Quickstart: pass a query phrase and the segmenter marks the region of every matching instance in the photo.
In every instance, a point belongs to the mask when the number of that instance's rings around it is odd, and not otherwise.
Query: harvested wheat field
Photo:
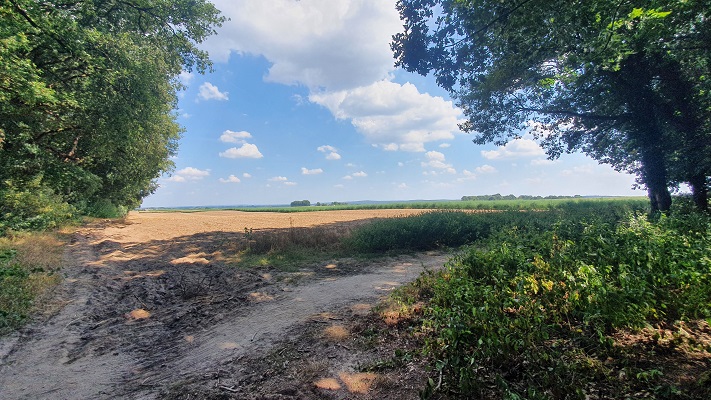
[[[43,315],[12,336],[0,339],[0,398],[5,399],[327,399],[416,398],[423,381],[417,372],[362,372],[362,366],[390,356],[374,345],[372,333],[380,329],[387,335],[387,326],[371,309],[395,288],[416,278],[423,270],[440,268],[448,258],[447,254],[431,253],[376,259],[326,259],[286,271],[268,265],[246,268],[231,264],[240,243],[246,242],[245,228],[252,234],[300,230],[304,237],[312,230],[344,231],[371,218],[409,215],[423,210],[359,210],[282,213],[221,211],[156,213],[132,211],[124,221],[97,221],[76,231],[65,251],[64,281],[56,288]]]

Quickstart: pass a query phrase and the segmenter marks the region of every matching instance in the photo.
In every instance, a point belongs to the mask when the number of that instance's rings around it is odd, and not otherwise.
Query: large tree
[[[671,203],[669,187],[684,181],[691,185],[701,208],[707,205],[708,178],[711,173],[709,119],[711,56],[711,2],[707,0],[672,1],[668,0],[398,0],[398,8],[405,23],[404,32],[394,36],[392,47],[399,66],[423,74],[434,73],[438,83],[452,94],[467,117],[463,130],[477,133],[474,142],[502,144],[527,132],[532,132],[553,158],[564,152],[581,151],[620,170],[636,173],[640,184],[647,187],[653,210],[668,210]]]
[[[114,206],[133,207],[155,189],[155,179],[173,167],[169,157],[175,153],[181,130],[175,119],[176,93],[181,86],[177,78],[183,69],[203,72],[211,66],[208,55],[196,47],[224,21],[212,4],[205,0],[0,0],[0,185],[0,194],[36,187],[50,192],[77,208],[87,210],[97,203],[107,203]]]

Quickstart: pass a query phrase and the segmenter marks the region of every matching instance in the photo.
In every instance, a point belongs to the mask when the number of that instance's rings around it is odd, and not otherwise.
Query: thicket
[[[615,345],[612,335],[652,326],[678,326],[679,321],[704,320],[711,324],[711,219],[706,215],[678,209],[668,216],[650,219],[646,213],[626,213],[621,207],[579,207],[556,211],[473,215],[472,219],[490,226],[473,228],[458,225],[459,235],[473,240],[473,244],[452,260],[443,271],[420,278],[401,300],[406,303],[425,302],[418,332],[426,337],[425,354],[431,359],[435,377],[423,390],[423,398],[436,394],[451,398],[559,399],[564,398],[709,398],[711,391],[708,373],[691,377],[697,380],[680,387],[673,377],[664,377],[669,365],[627,356],[624,347]],[[409,234],[412,221],[382,221],[371,234],[387,244],[389,237]],[[453,221],[466,216],[444,214],[421,216],[433,230],[432,235],[439,236],[439,226],[456,225]],[[680,352],[682,341],[673,341],[644,356],[654,358],[654,351]],[[413,243],[412,239],[404,239],[403,244]]]

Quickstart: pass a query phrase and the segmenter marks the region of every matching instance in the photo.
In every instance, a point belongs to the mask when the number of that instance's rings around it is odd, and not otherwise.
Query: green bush
[[[41,185],[40,180],[38,179],[25,185],[21,188],[16,187],[12,182],[6,182],[0,189],[0,236],[10,230],[19,231],[39,231],[54,228],[77,217],[77,210],[67,203],[50,189]]]
[[[568,201],[546,210],[475,212],[444,210],[432,211],[410,216],[379,219],[358,228],[345,241],[345,247],[361,253],[376,253],[392,251],[423,251],[443,247],[457,247],[487,238],[491,235],[514,226],[518,229],[536,232],[550,228],[555,223],[564,219],[571,219],[581,221],[617,221],[632,212],[645,210],[646,202],[614,200],[610,201]]]
[[[615,212],[561,219],[542,230],[514,225],[494,233],[456,258],[431,283],[431,301],[425,311],[424,328],[430,335],[427,351],[437,361],[435,366],[444,376],[447,387],[464,397],[543,398],[585,398],[587,385],[593,380],[606,378],[601,362],[611,350],[610,333],[617,329],[638,328],[653,322],[711,317],[711,223],[708,217],[699,214],[677,215],[650,222],[646,216],[629,217],[618,222]]]
[[[89,216],[100,218],[117,218],[124,217],[128,211],[126,207],[120,206],[116,206],[114,203],[107,199],[101,199],[94,202],[88,207],[87,212]]]

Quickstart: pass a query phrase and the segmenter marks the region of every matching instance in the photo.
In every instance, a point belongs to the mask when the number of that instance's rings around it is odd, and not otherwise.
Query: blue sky
[[[456,124],[464,118],[447,94],[430,79],[395,69],[389,45],[392,35],[402,30],[394,0],[276,0],[268,2],[253,0],[213,0],[215,4],[230,20],[202,46],[214,60],[214,71],[205,75],[182,73],[181,78],[188,88],[180,93],[178,120],[185,130],[175,162],[176,171],[159,179],[160,188],[142,202],[144,207],[287,204],[297,199],[318,202],[375,200],[458,199],[466,195],[492,194],[567,195],[645,195],[632,189],[635,177],[617,172],[581,154],[564,155],[557,161],[548,161],[542,149],[526,136],[503,147],[473,145],[471,135],[460,132]]]

